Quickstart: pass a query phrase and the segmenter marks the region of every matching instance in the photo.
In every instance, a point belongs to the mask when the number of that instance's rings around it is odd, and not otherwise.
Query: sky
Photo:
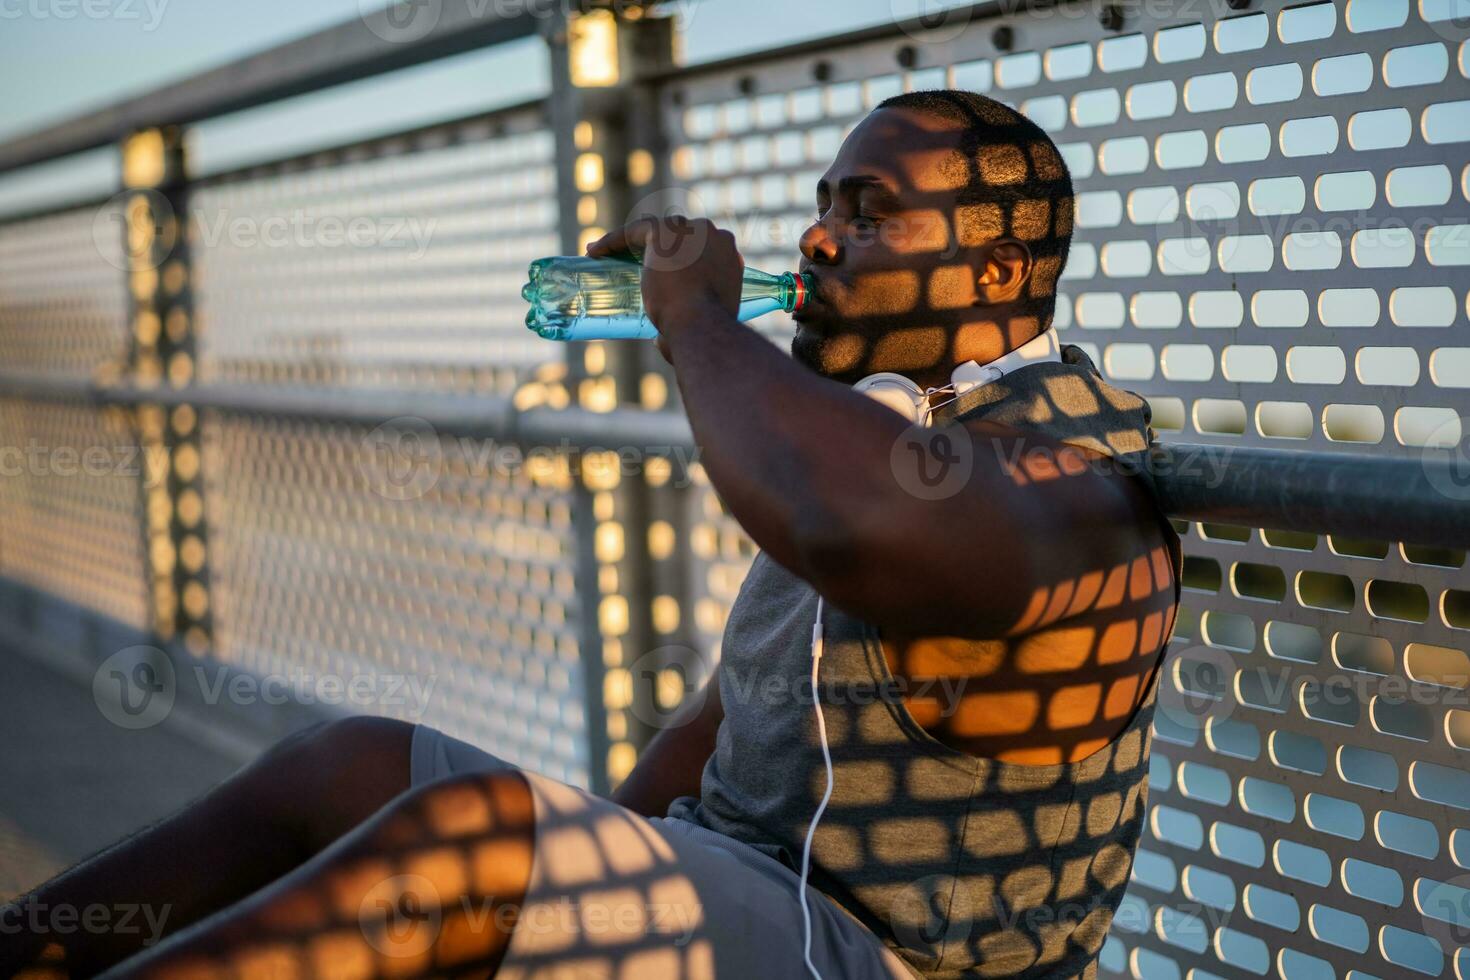
[[[0,116],[0,141],[48,126],[386,6],[385,0],[0,0],[0,92],[7,93]],[[208,173],[474,113],[540,96],[548,87],[546,59],[539,40],[527,39],[199,124],[190,144],[192,166],[199,173]],[[961,4],[966,0],[726,0],[669,0],[667,6],[681,18],[684,60],[693,63],[850,30]],[[116,186],[116,154],[107,149],[0,177],[0,214]],[[485,3],[525,3],[529,0],[481,0]]]

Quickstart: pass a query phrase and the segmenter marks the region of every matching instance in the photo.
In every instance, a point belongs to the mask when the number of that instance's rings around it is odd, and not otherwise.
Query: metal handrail
[[[1452,451],[1427,450],[1419,457],[1388,458],[1358,453],[1331,453],[1211,444],[1169,442],[1156,445],[1149,462],[1162,510],[1171,518],[1321,534],[1364,536],[1409,544],[1470,548],[1470,471]],[[445,435],[494,439],[523,446],[555,446],[570,450],[636,449],[651,456],[679,455],[688,460],[697,449],[687,418],[680,413],[629,409],[596,412],[581,408],[517,407],[509,396],[388,389],[313,388],[212,383],[183,389],[102,384],[83,378],[51,378],[0,374],[0,396],[124,407],[141,404],[184,405],[218,412],[364,426],[426,424]]]
[[[371,13],[44,129],[0,144],[0,173],[114,143],[140,129],[162,124],[183,125],[537,34],[547,23],[528,2],[517,15],[499,16],[496,5],[477,0],[444,0],[435,25],[420,38],[396,37],[390,8]]]
[[[421,38],[390,40],[394,31],[388,9],[367,14],[282,45],[172,83],[96,111],[0,143],[0,173],[115,143],[137,130],[162,124],[184,125],[541,33],[551,26],[542,3],[526,0],[519,14],[497,17],[493,5],[479,0],[444,0],[436,25]],[[643,80],[655,84],[681,78],[695,78],[735,67],[750,67],[808,52],[816,53],[841,45],[922,32],[928,25],[923,16],[885,21],[881,24],[720,59],[648,73]],[[983,0],[944,11],[945,18],[982,19],[1031,8],[1056,6],[1077,0]],[[556,11],[587,9],[608,0],[555,0]],[[631,0],[655,5],[659,0]]]

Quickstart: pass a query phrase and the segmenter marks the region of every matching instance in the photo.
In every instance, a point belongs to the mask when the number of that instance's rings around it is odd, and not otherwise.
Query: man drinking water
[[[64,874],[20,902],[168,904],[170,937],[145,951],[132,936],[23,932],[0,951],[4,971],[166,977],[305,976],[888,977],[1089,977],[1126,884],[1144,816],[1150,728],[1161,660],[1178,605],[1179,540],[1157,507],[1144,461],[1152,435],[1146,402],[1103,381],[1081,349],[1059,343],[1051,321],[1074,222],[1072,181],[1044,131],[1001,103],[970,92],[911,92],[884,102],[854,129],[814,190],[815,214],[799,245],[815,293],[799,312],[790,358],[735,318],[743,263],[731,234],[690,218],[642,219],[592,244],[588,254],[642,253],[644,305],[676,374],[705,469],[724,503],[760,549],[730,613],[716,676],[653,741],[611,801],[557,783],[427,727],[361,717],[292,736],[187,809]]]

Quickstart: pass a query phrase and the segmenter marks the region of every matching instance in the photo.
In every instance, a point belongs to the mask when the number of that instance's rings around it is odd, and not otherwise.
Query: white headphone
[[[922,388],[906,376],[892,372],[879,372],[868,376],[853,384],[853,390],[863,393],[918,423],[927,425],[933,411],[970,390],[997,380],[1011,371],[1029,364],[1047,361],[1061,362],[1060,345],[1054,330],[1047,329],[1027,343],[984,365],[972,360],[959,364],[952,373],[950,384],[936,388]],[[935,394],[950,394],[951,398],[934,404],[928,402]]]

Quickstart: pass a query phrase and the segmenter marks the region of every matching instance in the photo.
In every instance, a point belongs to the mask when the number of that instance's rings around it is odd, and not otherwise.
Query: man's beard
[[[790,352],[793,360],[805,366],[820,376],[851,386],[872,372],[864,369],[865,361],[845,370],[835,372],[825,368],[823,354],[831,339],[810,328],[803,329],[799,326],[791,341]]]
[[[822,374],[821,355],[824,339],[810,332],[798,328],[791,341],[790,352],[793,360],[807,367],[818,374]]]

